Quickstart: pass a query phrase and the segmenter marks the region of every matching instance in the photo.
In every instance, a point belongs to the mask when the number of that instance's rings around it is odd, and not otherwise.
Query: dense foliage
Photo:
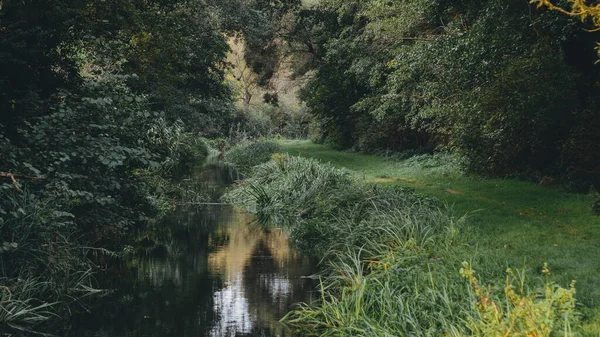
[[[254,166],[261,164],[270,160],[272,155],[279,151],[279,145],[270,141],[259,141],[245,144],[240,144],[227,151],[224,156],[224,161],[234,166],[240,175],[244,176],[247,175]]]
[[[30,329],[52,317],[67,315],[85,304],[82,298],[95,292],[91,275],[104,260],[113,256],[135,240],[137,234],[171,207],[169,199],[183,193],[175,191],[176,183],[168,181],[207,155],[207,147],[200,137],[224,135],[233,115],[229,90],[224,84],[224,58],[228,47],[218,24],[210,15],[215,9],[199,2],[177,1],[50,1],[45,2],[8,0],[0,4],[0,224],[0,325],[18,329]]]
[[[457,152],[468,172],[496,175],[549,175],[569,179],[578,190],[600,185],[600,110],[598,104],[600,76],[594,42],[599,34],[585,31],[586,23],[560,13],[560,8],[547,1],[537,1],[555,11],[519,0],[456,1],[452,0],[389,1],[385,0],[119,0],[103,1],[81,0],[0,0],[0,324],[27,331],[51,317],[66,316],[85,304],[83,298],[95,292],[92,273],[108,259],[114,257],[172,206],[172,198],[186,195],[173,180],[210,153],[207,138],[227,137],[230,142],[267,137],[305,138],[316,129],[318,141],[363,151],[394,150],[421,152],[440,147]],[[279,156],[277,144],[261,142],[236,146],[224,156],[245,174],[255,172],[246,189],[230,194],[230,198],[251,207],[262,219],[287,223],[298,246],[324,254],[337,238],[355,251],[364,236],[385,238],[389,228],[419,249],[431,252],[428,240],[438,240],[447,228],[435,221],[451,221],[430,201],[403,190],[378,190],[355,185],[345,173],[314,162]],[[260,87],[261,104],[252,106],[251,90],[237,88],[227,81],[236,66],[228,57],[232,39],[243,43],[240,65],[251,74],[242,85]],[[273,79],[279,75],[298,82],[302,104],[283,102]],[[573,12],[561,11],[597,23],[594,8],[576,0]],[[413,251],[422,268],[432,258]],[[236,90],[242,91],[243,108],[234,107]],[[426,226],[405,227],[414,217],[426,222]],[[227,141],[211,141],[223,150]],[[477,280],[466,270],[465,274],[471,284]],[[275,160],[255,168],[273,156]]]
[[[297,70],[317,70],[300,94],[320,124],[320,140],[340,147],[362,150],[432,148],[440,146],[453,149],[462,154],[468,171],[502,176],[525,172],[543,175],[586,177],[585,190],[591,181],[597,182],[600,153],[595,138],[599,129],[598,105],[600,72],[594,64],[598,57],[594,49],[598,34],[583,30],[591,27],[567,16],[530,5],[525,1],[409,1],[400,2],[376,0],[360,1],[325,0],[298,10],[289,41],[298,56]]]

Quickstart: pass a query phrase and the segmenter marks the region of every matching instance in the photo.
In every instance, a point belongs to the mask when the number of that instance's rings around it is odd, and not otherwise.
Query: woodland
[[[597,336],[600,332],[597,283],[586,283],[591,292],[578,299],[573,286],[546,281],[537,291],[519,288],[520,274],[486,258],[468,260],[472,253],[460,239],[458,221],[435,197],[424,197],[405,187],[376,188],[356,181],[349,172],[327,163],[334,152],[371,154],[394,161],[426,156],[452,166],[461,176],[535,183],[568,195],[586,195],[585,213],[595,219],[600,210],[600,3],[581,0],[465,0],[0,0],[0,330],[24,333],[63,326],[72,314],[90,307],[100,292],[93,276],[120,257],[148,244],[150,235],[178,201],[207,201],[206,193],[181,177],[207,158],[229,161],[246,179],[224,197],[256,214],[262,223],[286,223],[296,247],[332,261],[320,303],[302,305],[284,319],[319,335],[354,336],[503,336],[507,333],[523,336]],[[282,154],[281,139],[308,139],[333,151],[321,161]],[[498,298],[479,276],[500,280]],[[550,276],[551,265],[528,270],[543,276]],[[483,265],[488,272],[475,274],[473,265]],[[345,244],[330,251],[334,238]],[[446,258],[447,264],[431,267],[436,260]]]

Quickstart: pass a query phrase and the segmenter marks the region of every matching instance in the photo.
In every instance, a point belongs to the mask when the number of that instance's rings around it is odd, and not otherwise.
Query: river
[[[113,294],[97,300],[90,313],[74,317],[69,336],[101,337],[146,336],[166,337],[243,336],[288,337],[294,334],[278,321],[296,302],[309,301],[315,284],[308,278],[314,271],[314,262],[293,250],[289,245],[287,233],[280,229],[264,229],[254,222],[253,216],[229,205],[182,206],[163,222],[157,235],[166,243],[161,248],[130,256],[125,261],[126,268],[110,275],[99,276],[99,282],[115,290]],[[225,167],[213,164],[202,168],[191,178],[204,181],[217,197],[232,181],[232,173]]]

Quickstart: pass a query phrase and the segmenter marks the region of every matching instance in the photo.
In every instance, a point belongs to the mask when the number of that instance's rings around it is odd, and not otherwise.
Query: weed
[[[506,179],[485,179],[480,177],[463,175],[458,171],[447,170],[440,172],[435,167],[425,168],[406,161],[392,162],[378,156],[345,153],[305,141],[286,141],[280,143],[283,152],[328,162],[338,168],[345,168],[357,180],[375,184],[379,190],[393,186],[413,189],[418,193],[435,197],[452,205],[455,214],[469,214],[470,240],[472,246],[485,247],[483,254],[495,257],[495,263],[502,271],[507,265],[527,267],[530,271],[546,262],[553,267],[553,278],[561,284],[567,284],[573,279],[577,280],[577,299],[589,316],[597,316],[600,299],[597,271],[600,266],[600,250],[596,249],[600,235],[600,217],[591,215],[590,208],[593,198],[582,194],[566,193],[558,188],[549,188],[532,183]],[[376,178],[384,175],[391,179],[383,181]],[[594,335],[598,336],[600,330],[596,324]]]

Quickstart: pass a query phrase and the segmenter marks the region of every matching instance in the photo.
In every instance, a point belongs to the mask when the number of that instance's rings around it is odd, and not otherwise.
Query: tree
[[[244,39],[240,37],[229,38],[230,51],[227,57],[227,61],[230,65],[228,78],[231,82],[233,87],[239,91],[239,95],[244,105],[246,106],[250,105],[252,99],[258,92],[257,90],[259,86],[259,77],[250,66],[246,63],[245,54],[246,51]]]

